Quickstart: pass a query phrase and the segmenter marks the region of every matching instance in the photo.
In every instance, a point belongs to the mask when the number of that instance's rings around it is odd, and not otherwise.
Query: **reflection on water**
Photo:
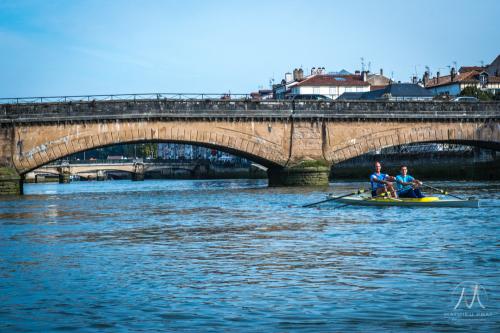
[[[187,331],[306,331],[379,331],[381,327],[388,331],[492,331],[499,327],[498,307],[500,296],[499,261],[500,183],[437,183],[465,197],[473,195],[481,198],[481,209],[441,209],[337,207],[335,203],[309,209],[300,208],[302,204],[322,200],[325,193],[312,189],[283,188],[271,189],[261,180],[217,180],[213,181],[123,181],[58,184],[27,184],[24,197],[2,198],[0,207],[0,331],[148,331],[181,329]],[[488,316],[481,320],[466,318],[451,320],[450,315],[457,300],[453,298],[453,289],[462,281],[477,281],[488,293],[483,298]],[[348,193],[365,184],[336,182],[330,189],[336,194]]]

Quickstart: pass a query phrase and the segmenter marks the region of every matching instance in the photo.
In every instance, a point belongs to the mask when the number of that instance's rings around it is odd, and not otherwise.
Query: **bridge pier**
[[[327,162],[321,161],[307,161],[298,165],[290,167],[282,167],[284,168],[277,167],[268,169],[268,183],[270,187],[287,186],[328,186],[329,182],[330,166]]]
[[[107,179],[106,174],[104,171],[100,170],[96,172],[96,180],[99,181],[103,181]]]
[[[132,181],[144,181],[144,174],[145,172],[144,163],[140,162],[136,162],[135,164],[134,162],[134,171],[132,174]]]
[[[134,173],[136,172],[132,173],[132,181],[144,181],[144,173]]]
[[[23,178],[14,168],[6,167],[0,167],[0,195],[19,195],[23,194]]]
[[[71,179],[70,178],[70,174],[68,173],[60,173],[59,176],[59,184],[65,184],[70,183]]]
[[[71,179],[71,173],[69,165],[63,165],[57,168],[59,174],[58,175],[59,179],[59,183],[62,184],[70,183]]]

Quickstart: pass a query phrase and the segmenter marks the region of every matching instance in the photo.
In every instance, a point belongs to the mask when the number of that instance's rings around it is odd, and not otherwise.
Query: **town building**
[[[158,146],[158,157],[162,159],[174,160],[183,159],[187,160],[198,159],[208,159],[212,154],[212,149],[196,146],[186,144],[170,143],[159,143]]]
[[[445,95],[456,96],[460,94],[462,90],[469,86],[478,88],[482,90],[490,92],[493,94],[500,93],[500,55],[490,65],[484,66],[462,66],[457,73],[455,68],[451,68],[449,75],[443,76],[442,77],[438,71],[435,77],[429,79],[429,72],[425,73],[422,80],[425,88],[432,92],[433,95]]]
[[[392,80],[387,77],[383,75],[383,69],[380,69],[380,70],[379,74],[375,73],[367,72],[367,81],[370,85],[370,90],[378,90],[383,88],[387,86],[392,83]]]
[[[367,71],[357,71],[353,74],[343,70],[337,73],[327,73],[324,67],[313,68],[310,75],[305,77],[302,69],[296,69],[291,73],[286,73],[284,78],[281,83],[273,86],[273,96],[277,99],[283,99],[290,95],[306,95],[317,94],[326,96],[332,99],[336,99],[345,92],[366,92],[372,90],[372,86],[378,88],[382,88],[390,83],[390,79],[386,78],[381,69],[380,74],[373,74]]]
[[[338,100],[377,100],[400,101],[427,101],[433,99],[433,94],[429,91],[417,84],[411,83],[394,83],[389,85],[388,85],[381,89],[364,92],[347,92],[339,96]]]
[[[290,93],[291,87],[295,85],[304,80],[304,73],[302,68],[297,68],[293,70],[293,74],[289,72],[285,74],[285,77],[279,84],[273,85],[273,97],[276,99],[284,99],[286,95]]]
[[[366,80],[366,71],[361,75],[336,75],[322,74],[314,75],[292,86],[290,90],[292,95],[297,95],[318,94],[326,96],[333,99],[337,99],[341,95],[346,92],[363,92],[370,91],[370,85]]]

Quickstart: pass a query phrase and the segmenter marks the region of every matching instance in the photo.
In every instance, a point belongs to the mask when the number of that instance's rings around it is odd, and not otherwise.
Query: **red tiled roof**
[[[476,66],[463,66],[459,68],[459,73],[463,73],[462,74],[467,72],[476,71],[480,72],[486,69],[484,68],[486,67]]]
[[[477,71],[469,71],[471,72],[459,73],[461,74],[456,74],[454,80],[452,81],[450,75],[444,76],[439,77],[439,79],[436,77],[429,79],[429,80],[425,86],[426,88],[451,84],[458,83],[458,82],[462,83],[466,83],[470,82],[473,83],[478,82],[478,79],[474,77],[480,73]]]
[[[314,75],[297,84],[296,86],[369,86],[368,82],[363,81],[360,75]]]

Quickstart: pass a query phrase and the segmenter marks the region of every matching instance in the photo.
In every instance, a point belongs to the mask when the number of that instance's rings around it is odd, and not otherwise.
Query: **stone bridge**
[[[112,163],[108,162],[94,163],[69,163],[65,162],[56,164],[48,164],[27,173],[25,178],[36,182],[37,176],[42,175],[54,175],[59,177],[59,183],[68,183],[71,175],[82,175],[86,176],[93,175],[99,180],[104,179],[105,173],[110,172],[126,172],[132,174],[132,180],[144,180],[144,173],[166,169],[181,170],[187,171],[194,175],[197,172],[208,170],[209,165],[208,161],[189,161],[180,161],[161,163],[155,162],[153,163],[140,161],[132,162],[116,162]]]
[[[22,178],[24,174],[50,162],[78,152],[116,144],[140,142],[171,142],[191,144],[214,148],[244,157],[267,167],[270,185],[327,185],[330,165],[382,148],[417,142],[445,142],[471,145],[500,150],[500,102],[461,103],[451,102],[337,101],[306,101],[302,102],[283,100],[260,101],[246,100],[175,100],[159,99],[107,101],[81,101],[46,103],[21,103],[0,105],[0,164],[3,168],[0,177],[0,193],[22,192]]]

